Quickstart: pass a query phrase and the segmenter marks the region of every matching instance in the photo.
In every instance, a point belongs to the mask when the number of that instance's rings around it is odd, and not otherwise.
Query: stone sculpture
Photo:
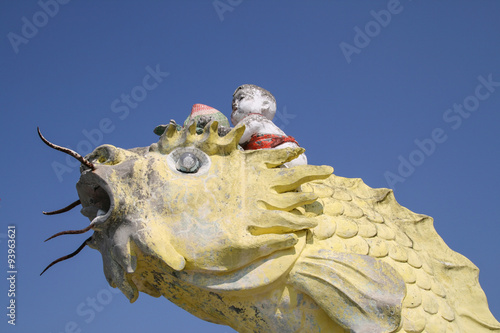
[[[184,122],[183,126],[176,124],[175,120],[171,120],[170,124],[176,125],[178,131],[184,126],[188,126],[191,122],[195,122],[196,126],[196,130],[198,134],[202,133],[204,128],[209,122],[213,121],[217,121],[219,125],[219,135],[223,136],[229,132],[231,128],[228,119],[224,115],[224,114],[212,107],[202,104],[194,104],[192,107],[191,112]],[[154,134],[161,135],[165,130],[168,125],[158,125],[154,130]]]
[[[87,245],[102,254],[105,276],[109,284],[120,289],[132,303],[141,291],[155,297],[163,296],[201,319],[231,327],[240,332],[407,332],[500,332],[500,325],[489,311],[486,298],[478,282],[478,269],[467,259],[449,248],[437,234],[430,217],[414,213],[399,205],[390,189],[371,189],[359,179],[349,179],[334,175],[331,166],[300,165],[289,168],[279,168],[304,154],[304,148],[241,150],[239,146],[246,127],[240,124],[224,135],[220,135],[218,122],[212,120],[200,132],[195,121],[179,129],[174,123],[156,129],[161,139],[147,148],[122,149],[109,145],[100,146],[86,157],[42,139],[51,147],[70,154],[82,162],[81,177],[77,184],[79,200],[64,209],[46,214],[60,213],[81,204],[83,213],[91,222],[86,229],[55,234],[82,233],[93,229],[93,234],[73,253],[57,260],[50,265],[73,256]]]
[[[231,120],[234,125],[245,125],[245,131],[240,139],[240,145],[246,150],[251,150],[267,148],[298,148],[299,146],[295,138],[288,136],[277,126],[272,121],[276,112],[276,102],[274,96],[268,91],[260,87],[248,83],[237,88],[233,95]],[[307,159],[304,153],[293,160],[284,164],[285,167],[307,164]]]

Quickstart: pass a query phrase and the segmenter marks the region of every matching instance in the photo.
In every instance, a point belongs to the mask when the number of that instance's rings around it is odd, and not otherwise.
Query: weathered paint
[[[178,132],[176,125],[166,126],[159,142],[148,147],[126,150],[107,145],[99,147],[87,157],[95,166],[95,171],[84,170],[77,186],[83,208],[100,204],[107,214],[90,218],[98,222],[90,245],[102,253],[105,276],[110,284],[119,288],[133,303],[141,291],[156,297],[163,296],[202,319],[232,327],[241,332],[486,332],[500,330],[500,326],[489,311],[485,296],[477,281],[478,269],[465,258],[448,248],[434,230],[432,219],[412,212],[397,204],[390,189],[371,189],[359,179],[349,179],[335,176],[330,166],[301,165],[291,168],[278,168],[303,153],[303,148],[267,149],[242,152],[237,146],[245,127],[237,127],[223,137],[218,136],[218,123],[212,122],[198,135],[194,124]],[[175,168],[175,159],[181,149],[194,150],[203,165],[196,173],[183,173]],[[109,196],[109,202],[94,194],[100,186]]]

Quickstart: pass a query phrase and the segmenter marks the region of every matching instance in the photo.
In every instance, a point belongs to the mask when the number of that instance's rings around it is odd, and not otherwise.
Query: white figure
[[[244,124],[246,128],[244,133],[240,140],[240,145],[246,150],[273,148],[300,147],[297,142],[293,137],[287,135],[277,126],[272,121],[276,112],[276,102],[274,96],[268,91],[260,87],[248,83],[237,88],[233,95],[231,120],[233,125]],[[307,159],[304,153],[297,158],[284,164],[288,167],[307,164]]]

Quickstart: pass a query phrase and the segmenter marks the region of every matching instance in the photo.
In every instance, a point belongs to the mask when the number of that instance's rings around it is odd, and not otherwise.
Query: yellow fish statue
[[[303,154],[304,148],[243,150],[237,145],[245,127],[238,126],[220,136],[218,121],[211,121],[200,131],[193,122],[180,129],[174,124],[164,126],[159,141],[148,147],[124,149],[104,144],[85,157],[42,139],[52,147],[73,155],[82,162],[81,177],[77,184],[79,200],[61,212],[81,204],[83,213],[92,221],[86,229],[55,234],[94,232],[76,252],[57,261],[73,256],[86,245],[102,253],[105,276],[110,285],[119,288],[133,303],[141,292],[157,297],[163,296],[194,315],[210,322],[229,326],[240,332],[336,332],[376,333],[381,332],[419,333],[464,332],[500,332],[500,325],[489,311],[486,298],[478,282],[478,269],[466,258],[450,249],[434,230],[432,218],[411,212],[397,203],[390,189],[371,189],[360,180],[335,176],[331,166],[301,165],[289,168],[279,167]]]

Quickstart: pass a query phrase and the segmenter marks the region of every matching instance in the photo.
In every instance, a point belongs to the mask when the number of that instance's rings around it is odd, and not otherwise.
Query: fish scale
[[[359,179],[347,179],[333,175],[329,179],[322,181],[315,181],[302,185],[302,191],[311,191],[318,195],[322,212],[332,218],[328,219],[322,218],[313,232],[316,237],[331,244],[327,247],[334,251],[367,255],[387,263],[400,274],[406,285],[406,294],[402,306],[402,317],[400,328],[394,332],[409,333],[421,333],[462,332],[458,325],[456,312],[449,303],[444,286],[435,278],[433,268],[428,262],[432,257],[424,250],[400,227],[398,223],[411,223],[422,217],[398,205],[399,211],[395,217],[385,214],[379,207],[392,191],[385,189],[371,189]],[[319,213],[319,208],[317,207],[308,212]]]

